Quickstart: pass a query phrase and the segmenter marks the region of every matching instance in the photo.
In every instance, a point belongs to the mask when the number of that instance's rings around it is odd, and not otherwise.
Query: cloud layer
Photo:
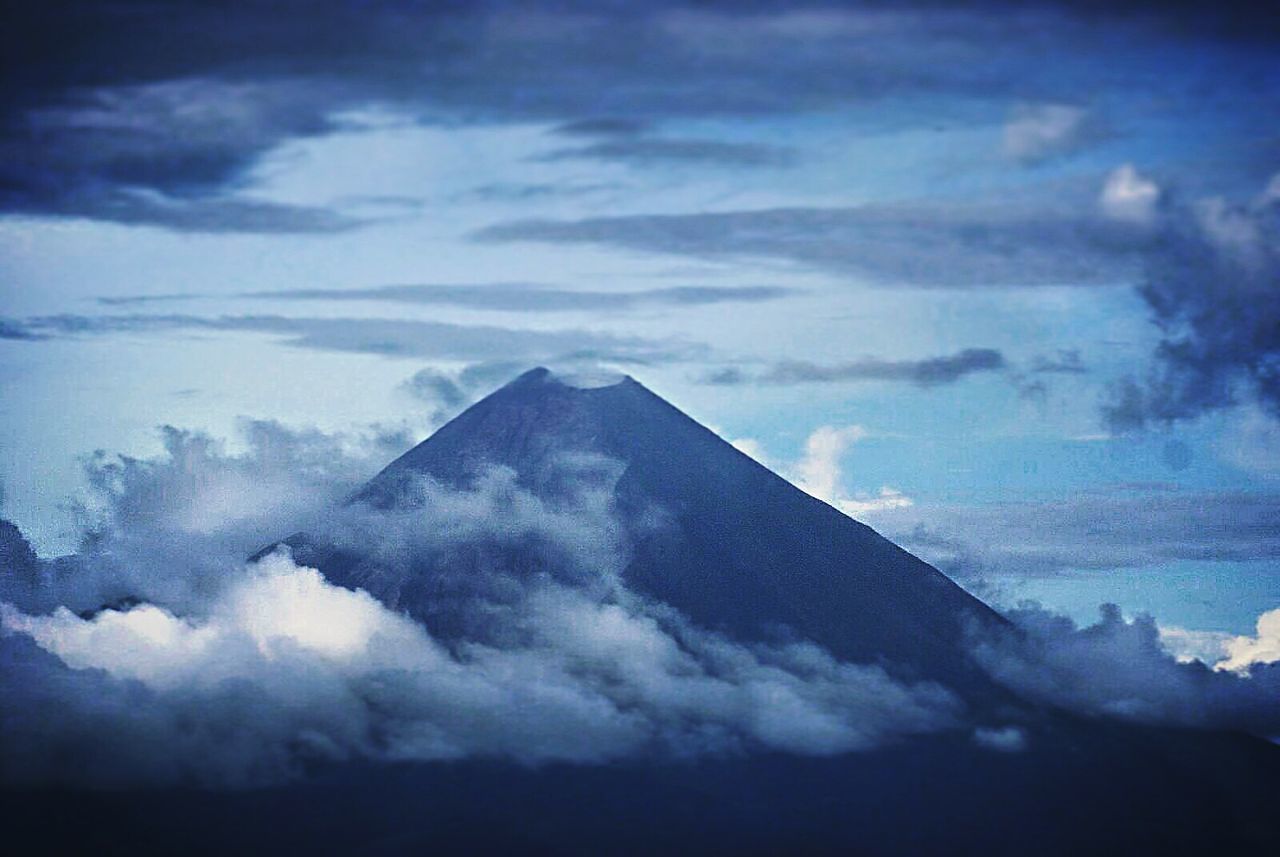
[[[953,354],[916,360],[891,360],[868,358],[845,363],[824,365],[801,361],[783,361],[754,376],[732,367],[715,371],[704,377],[707,383],[722,385],[749,383],[788,385],[806,383],[834,383],[867,381],[906,382],[925,388],[954,383],[972,374],[1004,370],[1007,366],[1004,355],[994,348],[968,348]]]
[[[1280,665],[1256,660],[1243,675],[1213,669],[1199,661],[1179,661],[1162,645],[1158,627],[1149,615],[1126,620],[1115,605],[1104,605],[1098,623],[1085,627],[1031,604],[1008,614],[1020,630],[974,641],[974,652],[994,677],[1027,697],[1080,713],[1143,723],[1242,731],[1270,737],[1280,736]]]
[[[243,193],[252,166],[285,142],[339,130],[344,112],[373,103],[422,122],[544,121],[595,140],[562,156],[762,167],[786,161],[784,147],[659,133],[663,120],[697,117],[750,117],[815,112],[892,98],[901,103],[938,94],[961,100],[1012,101],[1029,106],[1010,123],[1005,146],[1015,158],[1037,158],[1084,142],[1086,124],[1067,100],[1082,89],[1131,84],[1133,70],[1108,62],[1119,45],[1140,57],[1159,31],[1145,15],[1116,14],[1096,8],[1078,17],[1055,6],[1021,5],[1010,15],[999,2],[948,9],[837,3],[807,10],[769,1],[742,5],[659,2],[632,9],[573,1],[554,7],[510,0],[469,4],[246,3],[229,10],[198,3],[167,9],[164,18],[151,18],[149,4],[132,0],[108,5],[70,2],[32,6],[14,15],[2,44],[9,66],[0,109],[0,207],[11,213],[93,218],[191,231],[328,232],[360,226],[360,221],[326,208],[247,202]],[[1226,33],[1275,33],[1254,14],[1243,28],[1229,15],[1181,6],[1161,11],[1196,23],[1185,31],[1209,38]],[[934,122],[927,110],[915,123]]]
[[[866,278],[874,284],[922,288],[1101,285],[1121,284],[1135,271],[1138,259],[1131,230],[1085,213],[1012,205],[880,205],[845,208],[785,208],[674,215],[637,215],[561,221],[533,220],[494,225],[477,233],[478,240],[493,242],[589,243],[709,259],[774,259]]]
[[[341,438],[250,422],[245,452],[230,452],[204,436],[169,430],[166,456],[153,460],[99,457],[87,463],[99,494],[77,556],[39,561],[10,526],[0,531],[0,651],[4,665],[0,698],[0,768],[9,782],[106,785],[190,783],[230,788],[277,781],[349,759],[428,761],[484,757],[535,764],[772,751],[824,755],[863,750],[921,733],[974,728],[958,698],[942,686],[893,680],[880,666],[844,663],[804,640],[745,644],[693,624],[671,609],[638,596],[622,583],[629,539],[611,504],[617,463],[570,454],[562,458],[564,492],[551,499],[531,494],[509,470],[492,469],[466,490],[446,490],[426,479],[407,489],[412,501],[387,510],[340,502],[400,440],[391,434]],[[1027,698],[1085,713],[1146,722],[1275,733],[1274,622],[1264,616],[1257,637],[1232,642],[1230,670],[1180,663],[1162,647],[1154,621],[1123,621],[1114,610],[1087,630],[1038,610],[1013,614],[1024,632],[975,636],[970,645],[994,676]],[[296,528],[325,533],[337,546],[358,547],[368,556],[362,585],[339,586],[280,550],[252,564],[243,560],[254,548]],[[488,557],[466,581],[432,576],[432,607],[424,623],[396,608],[401,594],[460,549]],[[832,465],[861,429],[816,432],[801,471],[814,490],[836,490]],[[978,724],[972,740],[993,752],[1019,752],[1034,740],[1021,726]],[[503,545],[535,547],[535,567],[509,567]],[[436,633],[443,612],[453,619],[453,633]]]
[[[230,454],[201,437],[172,431],[164,459],[91,462],[103,497],[80,555],[30,570],[11,559],[1,575],[0,646],[4,648],[3,769],[10,781],[115,785],[187,782],[234,787],[296,777],[316,765],[355,759],[426,761],[477,757],[595,763],[631,756],[721,754],[766,749],[822,755],[867,749],[909,734],[954,728],[964,709],[952,694],[936,685],[896,683],[880,667],[842,663],[808,642],[748,646],[693,626],[675,612],[632,595],[619,581],[627,551],[598,478],[602,463],[565,460],[580,489],[553,505],[519,487],[509,472],[495,470],[468,491],[447,491],[427,481],[414,490],[415,502],[390,510],[336,503],[368,459],[344,454],[340,440],[263,425],[247,453]],[[413,570],[453,551],[503,543],[542,543],[545,568],[537,573],[491,564],[475,579],[443,584],[436,601],[462,615],[467,633],[441,639],[391,605]],[[360,545],[378,569],[377,599],[362,589],[341,588],[280,552],[248,565],[242,559],[267,528],[280,533],[303,525]],[[12,557],[27,556],[9,539]]]
[[[177,331],[227,331],[281,335],[287,345],[330,351],[465,360],[522,359],[526,362],[611,360],[623,362],[661,361],[694,354],[699,350],[697,345],[672,341],[662,343],[633,336],[621,336],[585,330],[535,330],[402,319],[356,318],[313,318],[270,315],[229,315],[214,317],[179,314],[141,314],[93,316],[67,314],[0,321],[0,338],[34,341],[66,336]]]

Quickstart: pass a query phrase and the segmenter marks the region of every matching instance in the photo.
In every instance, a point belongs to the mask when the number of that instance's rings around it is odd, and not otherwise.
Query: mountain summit
[[[466,489],[493,467],[507,468],[521,487],[553,502],[567,491],[563,462],[591,456],[607,465],[611,512],[625,528],[629,549],[622,577],[627,587],[679,610],[697,624],[750,642],[777,638],[780,634],[811,640],[846,661],[878,664],[902,678],[935,680],[983,696],[989,679],[969,661],[963,639],[967,631],[1004,620],[938,571],[836,509],[793,486],[629,377],[608,386],[578,387],[539,367],[524,374],[475,404],[384,469],[352,499],[384,509],[405,501],[411,487],[424,477],[452,489]],[[317,565],[333,581],[365,589],[433,624],[432,576],[444,572],[439,567],[417,568],[409,580],[373,566],[357,552],[327,549],[305,536],[288,540],[301,561]],[[499,560],[508,568],[531,567],[536,561],[509,552]],[[454,552],[449,559],[451,576],[476,557]]]

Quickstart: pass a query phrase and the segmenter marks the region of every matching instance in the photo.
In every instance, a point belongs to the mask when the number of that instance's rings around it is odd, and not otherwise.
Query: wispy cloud
[[[1014,579],[1073,571],[1157,567],[1176,561],[1241,562],[1273,560],[1280,556],[1280,532],[1270,523],[1280,511],[1280,495],[1242,491],[1199,491],[1137,486],[1076,493],[1063,499],[959,505],[927,504],[888,513],[879,521],[887,534],[958,579],[967,580],[984,577]]]
[[[542,331],[397,319],[343,318],[308,318],[267,315],[205,317],[183,314],[90,316],[65,314],[4,321],[0,334],[3,338],[33,340],[69,336],[180,331],[217,331],[279,334],[287,345],[320,350],[374,354],[401,357],[429,357],[476,361],[522,358],[530,360],[656,362],[691,358],[702,351],[699,345],[672,340],[662,341],[581,330]]]
[[[795,294],[797,290],[776,286],[680,286],[626,291],[581,290],[559,288],[535,283],[476,283],[472,284],[413,284],[344,289],[302,289],[243,292],[229,297],[295,301],[373,301],[456,306],[470,309],[519,312],[612,311],[655,306],[695,306],[738,302],[747,303],[777,300]],[[101,304],[121,306],[195,299],[203,296],[188,294],[163,294],[99,298]]]
[[[1012,112],[1003,130],[1003,151],[1009,158],[1025,163],[1036,163],[1070,153],[1103,136],[1101,124],[1087,109],[1076,105],[1051,103],[1018,105]]]
[[[564,221],[530,220],[493,225],[475,234],[480,241],[602,244],[654,252],[714,259],[774,259],[863,276],[878,284],[922,288],[959,288],[1025,286],[1115,285],[1123,283],[1137,271],[1138,251],[1133,233],[1090,212],[1073,213],[1017,206],[871,205],[852,208],[786,208],[677,215],[636,215]]]
[[[793,162],[795,155],[793,150],[773,145],[687,138],[629,137],[622,139],[611,139],[584,146],[560,149],[541,157],[544,161],[587,159],[628,162],[635,164],[658,163],[685,163],[705,166],[750,167],[784,166]]]
[[[704,382],[716,385],[733,385],[746,383],[788,385],[811,383],[848,383],[874,381],[911,383],[924,388],[955,383],[972,374],[1000,371],[1007,367],[1003,354],[996,349],[974,348],[943,356],[916,360],[890,360],[871,358],[837,364],[818,364],[800,361],[782,361],[755,375],[733,367],[712,371],[703,377]]]

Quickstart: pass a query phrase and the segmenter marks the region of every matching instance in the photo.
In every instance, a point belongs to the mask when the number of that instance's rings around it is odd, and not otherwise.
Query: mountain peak
[[[559,372],[540,366],[529,370],[518,376],[502,388],[532,388],[551,385],[565,387],[578,390],[593,390],[632,386],[643,387],[630,375],[608,370],[596,370]]]
[[[841,658],[858,663],[878,663],[907,676],[929,678],[984,694],[989,685],[966,653],[963,637],[972,624],[1001,623],[999,616],[936,570],[865,526],[771,472],[631,378],[593,385],[576,383],[539,366],[476,403],[379,473],[353,500],[381,507],[393,506],[421,476],[449,488],[468,491],[489,467],[507,467],[522,487],[553,503],[564,498],[566,454],[588,453],[618,463],[610,508],[627,534],[632,556],[622,578],[633,590],[674,607],[700,625],[749,640],[772,640],[782,629],[818,643]],[[361,567],[358,561],[347,570],[320,569],[339,582],[368,589],[411,613],[429,614],[431,605],[412,603],[421,584]],[[515,555],[506,559],[513,568],[537,566]],[[467,574],[454,566],[449,574]]]

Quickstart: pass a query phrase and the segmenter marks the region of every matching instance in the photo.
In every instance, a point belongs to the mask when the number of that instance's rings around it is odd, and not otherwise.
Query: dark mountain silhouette
[[[466,488],[494,465],[511,468],[522,486],[553,501],[571,490],[565,479],[583,479],[580,469],[565,477],[565,457],[587,453],[604,457],[612,481],[612,510],[627,528],[630,556],[622,577],[629,587],[675,608],[699,625],[746,640],[765,640],[783,633],[814,641],[846,661],[878,664],[905,678],[935,680],[979,698],[993,693],[987,677],[968,660],[964,633],[1004,620],[932,567],[827,504],[808,495],[715,435],[629,377],[611,386],[584,388],[565,383],[541,367],[526,373],[473,406],[381,471],[352,501],[386,507],[405,501],[415,480],[425,476],[452,488]],[[470,556],[452,553],[437,567],[383,569],[355,552],[337,550],[303,533],[288,540],[300,561],[316,565],[333,581],[363,588],[426,621],[438,633],[457,631],[440,612],[439,572],[457,578],[460,564],[498,563],[506,569],[537,568],[547,561],[539,545],[505,546],[500,558],[483,549]]]

